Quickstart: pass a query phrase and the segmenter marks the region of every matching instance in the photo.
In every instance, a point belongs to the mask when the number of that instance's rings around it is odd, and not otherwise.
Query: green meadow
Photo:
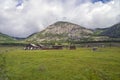
[[[98,50],[93,52],[91,48],[79,48],[76,50],[66,50],[68,49],[60,50],[24,50],[21,48],[10,47],[6,48],[4,47],[0,47],[1,52],[0,57],[1,62],[0,65],[1,66],[0,71],[0,80],[120,80],[120,49],[115,47],[109,48],[98,48]]]

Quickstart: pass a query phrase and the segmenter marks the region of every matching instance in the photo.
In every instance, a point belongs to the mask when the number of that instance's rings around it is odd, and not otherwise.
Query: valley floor
[[[5,53],[4,54],[0,54],[1,59],[0,57],[1,62],[0,64],[1,70],[2,68],[1,73],[0,80],[3,79],[8,78],[8,80],[120,80],[120,49],[118,48],[113,47],[111,48],[100,48],[96,51],[92,51],[92,49],[90,48],[79,48],[76,50],[24,50],[21,48],[9,48],[2,47],[1,49],[0,47],[1,53]]]

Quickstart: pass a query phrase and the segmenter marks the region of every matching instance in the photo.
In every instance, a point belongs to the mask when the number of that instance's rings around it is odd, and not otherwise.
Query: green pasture
[[[4,47],[0,47],[1,52],[0,56],[1,63],[0,63],[2,67],[1,70],[1,74],[0,72],[1,77],[0,80],[2,79],[5,80],[120,80],[120,49],[118,48],[113,47],[111,48],[98,48],[98,50],[93,52],[91,48],[79,48],[76,50],[66,50],[68,49],[60,50],[24,50],[21,48],[15,48],[10,47],[6,48]]]

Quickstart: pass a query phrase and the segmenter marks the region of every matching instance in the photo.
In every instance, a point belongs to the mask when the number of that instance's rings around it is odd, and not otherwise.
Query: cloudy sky
[[[0,32],[6,34],[16,37],[26,37],[33,33],[37,32],[42,30],[49,25],[54,23],[58,21],[67,21],[75,23],[88,28],[101,28],[108,27],[119,22],[120,22],[120,0],[0,0]]]

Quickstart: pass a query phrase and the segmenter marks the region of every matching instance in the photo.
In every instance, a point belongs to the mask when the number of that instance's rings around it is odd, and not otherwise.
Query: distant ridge
[[[120,38],[120,23],[119,23],[117,24],[116,24],[108,28],[106,28],[99,34],[103,36],[108,36],[112,38]]]
[[[1,33],[0,34],[0,43],[9,42],[14,42],[15,40],[15,39],[5,34]]]

